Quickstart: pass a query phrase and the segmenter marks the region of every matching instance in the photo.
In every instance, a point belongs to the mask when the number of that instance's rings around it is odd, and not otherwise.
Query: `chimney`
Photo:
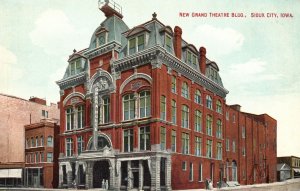
[[[182,48],[181,44],[182,40],[182,30],[179,26],[175,26],[174,30],[175,34],[174,37],[175,35],[174,42],[174,46],[175,56],[179,59],[181,60],[182,52]]]
[[[206,49],[204,47],[200,47],[200,51],[199,49],[200,55],[199,64],[201,73],[205,75],[206,67]]]

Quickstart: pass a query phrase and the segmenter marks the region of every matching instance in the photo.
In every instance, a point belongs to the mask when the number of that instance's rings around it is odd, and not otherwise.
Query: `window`
[[[124,152],[132,152],[133,150],[133,129],[126,129],[128,130],[124,130],[124,139],[123,137],[124,143]]]
[[[206,155],[208,158],[212,158],[212,154],[213,156],[212,151],[212,140],[207,140],[206,147]]]
[[[190,168],[189,177],[189,181],[193,181],[193,163],[190,163]]]
[[[73,124],[74,126],[74,115],[73,108],[68,108],[66,111],[66,130],[68,131],[73,129],[74,128]]]
[[[202,138],[198,137],[196,137],[195,140],[195,155],[197,156],[201,156],[202,154]]]
[[[174,130],[172,130],[171,139],[171,148],[172,152],[176,152],[176,131]]]
[[[242,151],[242,155],[245,156],[246,156],[246,153],[245,146],[243,146]]]
[[[207,95],[206,98],[206,107],[210,109],[212,109],[212,100],[211,96]]]
[[[217,160],[222,160],[222,143],[218,142],[217,145]]]
[[[222,105],[220,101],[218,100],[217,99],[216,106],[216,111],[221,114],[222,112]]]
[[[73,139],[71,138],[66,138],[66,156],[68,157],[73,155]]]
[[[97,37],[96,42],[96,47],[99,47],[105,44],[106,42],[106,34],[108,33],[105,32],[100,33]]]
[[[175,124],[176,124],[176,120],[177,120],[176,116],[177,112],[176,109],[177,111],[176,106],[176,101],[174,100],[171,101],[171,105],[172,109],[171,107],[171,113],[172,123]]]
[[[235,145],[235,141],[233,139],[232,146],[232,152],[234,152],[235,154],[236,149]]]
[[[168,52],[172,52],[172,40],[170,36],[169,35],[165,35],[165,41],[166,39],[165,43],[166,49]]]
[[[182,133],[182,153],[185,154],[189,154],[189,134],[187,133]]]
[[[172,76],[171,81],[171,91],[172,93],[176,93],[176,77],[174,76]]]
[[[228,122],[229,118],[229,113],[230,112],[226,111],[226,119]]]
[[[234,113],[233,115],[233,123],[237,122],[236,121],[236,117]]]
[[[199,175],[198,176],[198,180],[199,182],[203,181],[202,176],[202,165],[200,162],[199,166],[199,170],[198,171]]]
[[[189,128],[189,109],[186,105],[182,105],[182,114],[181,119],[182,117],[181,122],[181,124],[183,128]]]
[[[103,100],[103,108],[102,106],[103,112],[103,123],[109,123],[110,121],[110,99],[107,95],[107,97],[104,97]]]
[[[218,119],[217,122],[216,137],[220,139],[222,138],[222,123],[220,119]]]
[[[30,139],[28,138],[27,137],[26,144],[26,148],[30,148],[31,147],[30,143]]]
[[[196,90],[194,100],[195,103],[199,104],[203,103],[201,101],[201,92],[198,90]]]
[[[207,114],[206,121],[206,134],[210,136],[212,136],[212,125],[213,121],[212,116],[208,115]]]
[[[182,164],[182,170],[186,171],[187,168],[186,161],[183,161]]]
[[[42,152],[40,152],[40,161],[43,162],[44,162],[44,153]]]
[[[129,55],[133,54],[140,51],[144,50],[145,46],[145,34],[142,34],[129,40]]]
[[[127,120],[134,119],[135,115],[135,104],[134,95],[132,94],[128,94],[123,97],[123,103],[124,117],[123,115],[124,120]]]
[[[42,110],[42,117],[48,118],[48,111]]]
[[[242,138],[245,138],[246,137],[245,126],[242,126]]]
[[[39,140],[38,135],[35,140],[35,144],[37,148],[39,145],[39,141],[38,143]]]
[[[182,87],[182,92],[181,93],[183,97],[188,99],[189,97],[189,88],[187,82],[183,82]]]
[[[162,120],[166,120],[166,97],[162,95],[160,101],[160,119]]]
[[[34,139],[35,138],[31,137],[31,147],[35,147],[35,144]]]
[[[161,147],[161,150],[166,150],[166,128],[165,127],[161,127],[160,129],[160,133],[161,145],[160,143]]]
[[[78,106],[77,109],[77,128],[79,128],[79,129],[84,127],[84,106],[82,105],[80,106]]]
[[[151,113],[150,108],[151,108],[150,93],[149,91],[143,91],[139,94],[140,100],[140,116],[141,118],[150,116]]]
[[[79,136],[78,138],[77,136],[77,153],[78,155],[82,153],[83,150],[84,152],[84,143],[83,136]]]
[[[192,67],[196,68],[197,62],[197,56],[190,51],[187,51],[187,62],[188,64],[194,66]]]
[[[49,147],[53,147],[53,137],[52,136],[48,136],[47,141],[47,146]]]
[[[226,151],[230,151],[230,141],[227,137],[226,142]]]
[[[73,75],[77,74],[82,71],[81,61],[82,60],[78,59],[76,60],[75,60],[71,62],[70,63],[69,72],[72,76]]]
[[[140,130],[140,139],[139,137],[140,143],[140,150],[150,150],[151,145],[150,144],[150,127],[148,126],[146,127],[141,127]]]
[[[198,110],[196,110],[195,115],[195,120],[194,118],[195,122],[195,131],[198,132],[202,132],[202,113]]]
[[[187,62],[190,66],[192,63],[192,53],[189,51],[187,51]]]
[[[40,138],[40,146],[44,146],[44,137],[42,135]]]
[[[48,152],[47,155],[47,162],[52,162],[53,160],[53,153],[52,152]]]
[[[35,162],[35,158],[34,153],[31,153],[31,163],[34,163]]]
[[[36,160],[35,158],[36,163],[37,163],[41,162],[39,160],[39,152],[36,152],[35,154]]]

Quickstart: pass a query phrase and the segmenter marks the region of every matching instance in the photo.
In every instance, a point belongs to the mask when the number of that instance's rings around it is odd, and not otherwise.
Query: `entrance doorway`
[[[98,161],[96,162],[95,162],[93,170],[93,188],[102,188],[102,184],[103,180],[106,181],[108,181],[108,186],[109,184],[110,173],[109,168],[109,162],[107,161]]]
[[[132,172],[133,176],[133,188],[138,188],[139,186],[139,171],[137,170],[135,170]]]

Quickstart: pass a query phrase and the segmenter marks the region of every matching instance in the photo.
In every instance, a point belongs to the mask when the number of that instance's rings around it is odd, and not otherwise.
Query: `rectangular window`
[[[208,158],[212,158],[213,155],[212,150],[212,140],[207,140],[206,147],[206,155]]]
[[[48,152],[47,155],[47,162],[53,162],[53,153],[52,152]]]
[[[183,128],[189,128],[189,109],[186,105],[182,105],[182,112],[181,119],[182,117],[181,122],[181,124]]]
[[[40,146],[44,146],[44,137],[42,135],[40,138]]]
[[[71,62],[70,65],[70,74],[73,75],[77,74],[77,73],[81,72],[82,68],[81,64],[81,60],[79,59],[76,60]]]
[[[166,97],[162,95],[160,101],[160,119],[162,120],[166,120]]]
[[[230,112],[226,111],[226,119],[228,122],[229,118],[229,113]]]
[[[73,128],[74,122],[74,115],[73,108],[68,108],[66,111],[66,130],[68,131],[73,129],[74,127]]]
[[[138,38],[138,51],[144,50],[145,42],[145,35],[143,34],[141,35],[139,35]]]
[[[77,139],[77,151],[78,155],[81,154],[81,153],[84,149],[84,143],[83,136],[79,136]]]
[[[84,106],[80,105],[82,106],[78,106],[77,109],[77,128],[81,129],[82,128],[84,127]]]
[[[217,160],[222,160],[222,143],[218,142],[217,145]]]
[[[235,154],[236,149],[235,145],[235,141],[233,139],[232,146],[232,152],[234,152]]]
[[[222,124],[221,120],[218,119],[217,122],[216,137],[220,139],[222,138]]]
[[[212,126],[213,120],[211,116],[209,115],[207,115],[206,124],[206,133],[207,135],[212,136]]]
[[[48,111],[44,110],[42,110],[42,115],[43,117],[48,118]]]
[[[36,157],[35,155],[36,159],[35,158],[36,162],[37,163],[41,162],[39,160],[39,152],[37,152],[35,153]]]
[[[133,150],[133,129],[126,129],[128,130],[124,130],[124,138],[123,136],[124,144],[124,152],[132,152]]]
[[[199,172],[198,177],[198,181],[201,182],[203,181],[202,176],[202,165],[200,162],[199,167],[198,174]]]
[[[189,50],[187,53],[187,62],[190,66],[192,63],[192,54]]]
[[[69,157],[67,156],[72,156],[73,154],[73,142],[72,138],[66,138],[66,156]]]
[[[129,42],[129,55],[134,54],[136,51],[136,38],[132,38],[134,39],[130,39]]]
[[[193,163],[190,163],[190,168],[189,177],[189,181],[193,181]]]
[[[146,127],[141,127],[140,130],[140,150],[150,150],[151,145],[150,144],[150,127],[148,126]]]
[[[140,118],[146,117],[150,116],[151,112],[150,107],[151,109],[150,96],[150,92],[148,91],[144,91],[139,94],[140,104],[139,103],[140,109],[139,108],[140,112]]]
[[[109,97],[105,97],[104,99],[103,97],[103,123],[109,123],[110,121],[110,99]]]
[[[124,117],[123,115],[124,120],[127,120],[134,119],[135,115],[135,102],[134,95],[132,94],[128,94],[123,97],[123,113]]]
[[[195,120],[194,118],[195,122],[195,131],[197,132],[201,132],[202,130],[202,113],[198,110],[196,110],[195,115]]]
[[[44,162],[44,153],[42,152],[40,152],[40,156],[41,160],[39,161]]]
[[[161,145],[160,143],[161,147],[161,150],[166,150],[166,128],[165,127],[161,127],[160,129],[160,133]]]
[[[230,151],[230,141],[227,137],[226,142],[226,151]]]
[[[201,150],[202,146],[202,138],[198,137],[195,137],[195,155],[197,156],[201,156],[202,154],[202,148]]]
[[[182,133],[182,153],[185,154],[189,154],[189,145],[190,143],[189,140],[190,142],[189,138],[189,134],[187,133]]]
[[[186,166],[186,161],[183,161],[182,164],[182,170],[185,171],[186,171],[187,167],[186,168],[187,164]]]
[[[177,117],[175,116],[177,115],[176,102],[175,100],[172,100],[171,105],[172,109],[171,107],[171,111],[172,123],[175,124],[176,124]]]
[[[172,52],[172,41],[170,36],[167,35],[165,36],[166,40],[166,49],[168,52]]]
[[[172,93],[176,93],[176,77],[174,76],[172,76],[171,81],[171,91]]]
[[[172,130],[171,139],[171,148],[172,152],[176,152],[176,131],[174,130]]]
[[[183,82],[182,85],[181,93],[182,97],[187,98],[188,100],[189,96],[189,87],[187,83],[188,82]]]
[[[242,155],[245,156],[246,156],[246,151],[244,146],[242,149]]]
[[[192,64],[194,68],[197,68],[197,58],[193,53],[192,58]]]
[[[242,126],[242,138],[245,138],[246,137],[245,126]]]

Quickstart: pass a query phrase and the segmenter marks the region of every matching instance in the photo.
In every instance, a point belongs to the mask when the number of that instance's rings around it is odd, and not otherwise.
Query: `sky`
[[[240,104],[242,111],[258,114],[266,113],[277,120],[278,156],[293,155],[300,156],[300,132],[298,118],[300,111],[300,52],[300,0],[284,0],[280,1],[266,0],[226,0],[222,1],[218,0],[154,0],[150,1],[142,0],[116,0],[122,7],[123,19],[130,28],[150,20],[156,11],[158,20],[171,27],[180,26],[183,31],[182,38],[197,47],[204,46],[207,50],[207,57],[218,64],[224,86],[229,92],[226,98],[227,104]],[[0,0],[0,93],[8,94],[27,99],[31,96],[46,98],[48,102],[56,103],[59,99],[59,89],[55,82],[62,79],[67,66],[68,55],[72,54],[73,49],[80,50],[89,46],[90,39],[94,31],[106,17],[98,8],[98,0],[28,0],[24,1],[14,0]],[[228,13],[230,17],[211,17],[209,13]],[[193,17],[193,13],[201,13],[207,17]],[[287,13],[288,17],[281,17],[281,13]],[[251,17],[252,13],[259,16],[265,17]],[[267,17],[275,15],[269,13],[276,13],[277,17]],[[190,13],[188,17],[183,17],[186,13]]]

